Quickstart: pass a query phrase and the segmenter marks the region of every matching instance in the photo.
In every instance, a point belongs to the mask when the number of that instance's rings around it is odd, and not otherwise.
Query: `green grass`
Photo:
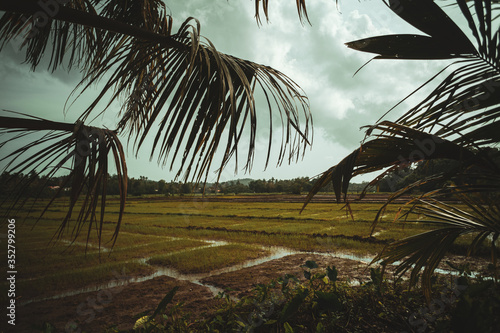
[[[80,267],[58,271],[48,272],[40,277],[25,279],[21,279],[16,285],[19,294],[23,295],[23,300],[28,300],[33,297],[47,297],[53,295],[53,291],[57,291],[58,294],[67,291],[83,289],[94,286],[104,285],[112,281],[138,276],[142,276],[154,273],[154,268],[135,262],[116,262],[97,265],[90,267]]]
[[[83,232],[71,246],[73,224],[62,236],[63,242],[49,243],[65,213],[67,203],[64,199],[57,202],[34,227],[36,218],[46,204],[41,201],[34,206],[29,218],[22,222],[25,212],[8,218],[16,218],[16,268],[18,272],[18,283],[30,294],[46,290],[80,288],[112,279],[111,272],[121,267],[130,270],[131,274],[142,275],[151,273],[155,268],[144,262],[149,257],[152,264],[173,267],[184,273],[205,272],[233,265],[265,255],[264,247],[280,246],[299,251],[346,252],[364,255],[376,255],[385,245],[363,242],[352,237],[369,237],[373,219],[381,204],[361,203],[351,204],[354,215],[354,220],[341,209],[342,205],[319,203],[311,203],[300,215],[301,203],[279,202],[257,202],[223,201],[203,202],[200,197],[186,197],[181,200],[157,199],[132,199],[128,201],[119,236],[112,250],[110,240],[113,234],[119,208],[117,201],[111,200],[107,203],[102,243],[100,245],[94,228],[87,239],[87,233]],[[400,206],[391,204],[385,212],[384,221],[377,226],[376,238],[380,240],[398,239],[428,230],[433,227],[425,224],[391,223]],[[229,245],[205,248],[211,240],[226,241]],[[6,248],[0,248],[0,256],[6,258]],[[6,233],[6,225],[0,225],[0,233]],[[5,270],[6,260],[2,265]]]
[[[200,249],[167,255],[155,256],[148,261],[150,264],[174,268],[180,272],[185,274],[206,273],[222,268],[235,265],[251,259],[255,259],[270,253],[255,246],[236,244],[229,244],[220,246]]]

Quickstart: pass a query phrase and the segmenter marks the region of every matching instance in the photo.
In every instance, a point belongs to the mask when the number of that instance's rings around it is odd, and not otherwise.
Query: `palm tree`
[[[75,90],[79,94],[90,89],[93,84],[107,78],[102,90],[74,124],[58,123],[32,116],[13,113],[0,118],[1,131],[10,135],[0,146],[16,141],[25,142],[28,134],[41,133],[45,134],[2,158],[10,172],[37,175],[44,172],[51,176],[68,167],[70,172],[64,183],[71,186],[70,205],[59,231],[60,236],[68,226],[77,204],[81,203],[76,219],[73,236],[76,238],[87,221],[89,235],[95,222],[100,221],[97,228],[99,240],[104,219],[109,154],[113,157],[121,184],[120,211],[113,238],[116,240],[124,208],[127,189],[127,171],[124,154],[118,135],[125,135],[136,150],[143,149],[144,140],[149,135],[155,137],[150,156],[173,169],[174,161],[180,160],[181,164],[177,176],[206,182],[216,151],[223,150],[223,156],[219,164],[219,176],[230,159],[237,154],[243,134],[249,132],[246,169],[250,169],[253,159],[257,126],[257,110],[254,96],[260,90],[266,98],[270,123],[274,112],[280,114],[283,127],[283,139],[278,164],[284,160],[288,149],[290,160],[298,158],[310,143],[310,127],[312,123],[307,99],[301,89],[287,76],[269,67],[221,53],[209,40],[203,40],[199,33],[200,25],[196,19],[188,18],[175,34],[171,31],[173,23],[162,0],[125,1],[121,0],[91,0],[57,1],[39,2],[35,0],[0,0],[0,10],[5,12],[0,19],[0,47],[21,38],[26,54],[26,61],[36,70],[44,56],[50,56],[50,68],[54,71],[63,65],[83,71],[84,77]],[[90,119],[95,122],[95,112],[102,114],[113,102],[124,99],[115,131],[88,125]],[[33,177],[26,176],[17,193],[3,202],[9,212],[13,209],[19,209],[27,204],[21,192],[32,182]],[[98,109],[98,103],[109,96],[105,110]],[[303,1],[297,3],[299,14],[304,12]],[[272,135],[270,132],[267,163],[271,149]],[[263,1],[262,6],[267,15],[267,1]],[[259,2],[256,6],[258,20]],[[154,125],[159,129],[153,134]],[[52,199],[43,212],[52,204]]]
[[[375,259],[385,265],[398,262],[397,271],[400,275],[411,269],[411,282],[416,283],[419,272],[423,269],[422,282],[426,296],[430,297],[430,278],[438,264],[457,238],[470,233],[475,235],[470,244],[469,253],[486,240],[491,244],[492,261],[496,264],[497,251],[495,243],[500,233],[499,197],[500,191],[500,165],[491,156],[491,147],[500,143],[500,34],[495,13],[499,9],[498,1],[484,0],[465,1],[457,0],[454,5],[459,7],[475,41],[475,46],[464,33],[433,0],[383,0],[394,13],[425,34],[419,35],[402,34],[373,37],[347,43],[348,48],[376,54],[375,59],[458,59],[425,83],[431,82],[447,70],[451,72],[426,98],[394,122],[382,121],[367,128],[366,137],[362,145],[339,163],[323,173],[308,196],[305,206],[316,193],[327,183],[332,182],[338,201],[346,201],[347,189],[351,178],[360,174],[383,170],[368,186],[372,186],[384,180],[385,176],[409,165],[439,159],[459,161],[459,167],[426,177],[392,194],[387,203],[382,206],[375,218],[372,229],[376,226],[386,206],[394,199],[423,184],[448,182],[446,186],[427,193],[407,204],[408,210],[399,217],[414,221],[411,213],[424,215],[424,221],[435,223],[438,229],[389,244]],[[439,196],[446,194],[456,195],[468,208],[467,212],[439,202]]]

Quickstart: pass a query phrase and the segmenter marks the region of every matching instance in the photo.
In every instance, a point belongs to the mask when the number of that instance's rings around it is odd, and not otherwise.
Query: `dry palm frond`
[[[116,231],[118,231],[125,202],[126,188],[126,168],[122,149],[115,132],[83,125],[103,98],[111,96],[107,106],[121,98],[126,99],[118,126],[119,132],[128,131],[129,139],[140,147],[149,133],[158,125],[150,157],[156,156],[161,164],[171,157],[172,162],[182,155],[181,170],[198,181],[207,177],[218,147],[224,146],[219,172],[238,151],[243,136],[249,135],[246,169],[251,167],[256,142],[258,113],[255,98],[256,92],[262,92],[269,112],[269,138],[267,164],[271,150],[273,109],[277,108],[283,125],[282,144],[278,164],[284,160],[288,151],[290,160],[301,156],[310,142],[310,127],[312,123],[307,99],[301,89],[290,79],[274,69],[218,52],[210,42],[201,42],[199,22],[190,18],[183,23],[177,34],[172,34],[172,19],[167,13],[163,1],[157,0],[128,1],[124,0],[75,0],[63,6],[53,2],[46,20],[40,20],[40,3],[36,0],[0,0],[0,10],[5,12],[0,19],[0,47],[21,40],[26,49],[26,60],[35,69],[46,52],[50,52],[52,71],[63,65],[80,68],[85,76],[79,87],[84,91],[103,78],[109,78],[95,100],[81,116],[78,125],[49,122],[40,118],[10,119],[3,131],[15,136],[7,142],[25,138],[27,134],[48,130],[47,134],[4,158],[9,161],[9,171],[36,175],[49,166],[47,180],[72,161],[71,172],[64,185],[71,185],[70,207],[61,227],[59,235],[66,229],[73,215],[77,214],[74,236],[78,235],[85,223],[89,220],[89,233],[100,209],[100,231],[104,217],[108,168],[107,155],[112,152],[121,182],[121,209]],[[88,154],[81,158],[70,145],[79,145],[88,143]],[[23,197],[18,193],[11,208],[22,206],[25,202]],[[26,151],[42,146],[40,154],[28,158]],[[79,198],[83,198],[79,212],[73,213]],[[26,188],[32,182],[28,176]]]
[[[85,77],[80,86],[83,92],[112,71],[111,76],[98,96],[82,116],[81,120],[85,121],[103,98],[111,96],[108,105],[120,98],[126,98],[119,127],[128,131],[132,140],[140,147],[152,128],[159,125],[151,155],[152,159],[156,153],[159,163],[167,163],[167,157],[172,156],[171,163],[182,153],[181,169],[177,175],[184,171],[184,178],[192,177],[198,181],[206,178],[212,164],[212,160],[222,141],[221,136],[225,130],[227,134],[222,160],[219,166],[220,172],[232,156],[238,153],[237,149],[243,135],[249,134],[246,170],[251,167],[255,146],[258,113],[254,96],[261,90],[267,103],[270,130],[267,163],[271,149],[273,112],[276,108],[283,124],[282,145],[278,165],[285,159],[287,150],[289,161],[298,158],[310,142],[310,127],[312,123],[307,99],[301,89],[288,77],[272,68],[237,58],[218,52],[210,42],[201,42],[199,21],[189,18],[183,24],[177,34],[171,34],[171,18],[165,15],[162,2],[157,0],[134,2],[111,0],[98,7],[99,1],[84,2],[87,7],[74,8],[61,6],[45,30],[39,32],[36,37],[37,49],[28,53],[28,58],[38,59],[39,53],[53,40],[72,41],[53,49],[52,56],[61,62],[65,55],[65,45],[74,45],[83,35],[87,37],[77,50],[83,50],[89,53],[68,60],[84,59]],[[0,38],[7,40],[23,30],[17,25],[19,15],[33,13],[32,0],[22,0],[16,4],[0,1],[0,8],[8,11],[0,23]],[[51,23],[60,21],[73,29],[50,29]],[[82,33],[78,29],[82,25],[86,26]],[[34,67],[38,61],[30,61]]]
[[[262,5],[262,9],[266,18],[267,21],[269,21],[269,0],[256,0],[255,3],[255,17],[257,21],[258,24],[261,24],[260,8],[260,4]],[[305,19],[309,23],[310,23],[309,18],[307,13],[306,4],[305,0],[296,0],[296,2],[297,10],[300,22],[303,23]]]
[[[270,131],[267,165],[271,148],[273,110],[277,110],[283,124],[283,137],[281,153],[278,158],[278,165],[285,157],[285,149],[290,148],[289,159],[298,158],[310,142],[309,128],[312,123],[307,99],[297,85],[283,74],[271,68],[219,53],[211,43],[202,43],[199,33],[199,22],[193,19],[187,19],[173,38],[188,47],[190,52],[173,50],[165,52],[164,47],[140,41],[130,41],[127,46],[112,50],[106,62],[117,66],[100,94],[85,113],[82,119],[86,118],[109,90],[115,89],[109,103],[124,95],[129,97],[123,107],[120,128],[126,130],[139,149],[153,128],[158,127],[151,150],[151,159],[156,155],[159,163],[165,164],[170,160],[170,169],[181,153],[182,160],[177,176],[184,172],[185,179],[191,176],[197,181],[206,180],[213,158],[223,139],[224,130],[227,134],[223,156],[219,168],[220,172],[233,155],[237,153],[244,130],[249,129],[248,151],[246,169],[251,168],[255,146],[258,113],[254,96],[260,89],[266,97],[269,115]],[[100,67],[89,73],[82,83],[82,90],[87,89],[108,71],[110,67]]]
[[[127,172],[124,151],[115,131],[87,126],[80,122],[74,124],[49,121],[41,118],[23,115],[25,117],[0,117],[1,134],[9,137],[0,144],[0,148],[4,148],[11,143],[18,141],[24,142],[31,137],[31,142],[13,151],[3,154],[0,162],[6,163],[5,172],[24,175],[21,184],[6,198],[2,202],[7,214],[26,207],[30,200],[26,194],[26,190],[32,190],[33,182],[43,176],[41,186],[35,190],[40,191],[46,188],[50,179],[69,169],[69,173],[62,182],[39,216],[40,220],[62,191],[69,188],[69,203],[68,210],[60,225],[57,236],[62,237],[67,231],[71,223],[75,221],[71,234],[72,238],[76,239],[87,223],[87,241],[95,227],[100,245],[104,221],[108,173],[112,171],[117,172],[120,190],[120,208],[114,235],[111,240],[115,242],[117,237],[124,211],[127,189]],[[108,158],[110,154],[114,160],[115,170],[110,170]],[[31,193],[34,198],[33,205],[37,202],[40,193]]]
[[[422,283],[426,297],[430,300],[431,277],[440,262],[457,238],[467,234],[474,234],[474,238],[469,245],[468,254],[473,253],[480,245],[490,238],[491,244],[492,263],[497,263],[497,251],[495,242],[500,234],[500,207],[497,200],[492,200],[488,196],[468,193],[459,191],[455,193],[458,199],[467,206],[468,210],[460,209],[455,206],[431,198],[419,199],[406,214],[405,218],[411,213],[422,217],[418,219],[407,219],[406,222],[432,223],[436,225],[437,229],[396,241],[388,245],[373,261],[376,262],[380,260],[383,265],[397,263],[396,274],[402,275],[411,269],[410,281],[414,285],[417,281],[420,272],[423,268]],[[496,178],[497,193],[499,183]]]

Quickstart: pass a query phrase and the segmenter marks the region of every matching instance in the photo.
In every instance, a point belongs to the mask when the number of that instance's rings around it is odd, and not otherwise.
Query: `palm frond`
[[[233,155],[237,155],[242,136],[249,132],[246,170],[250,169],[252,164],[257,130],[257,111],[254,96],[259,90],[263,92],[268,106],[270,127],[268,155],[266,161],[267,167],[272,141],[272,115],[276,108],[283,126],[281,151],[277,163],[281,164],[286,157],[286,151],[290,161],[300,157],[311,140],[310,135],[312,122],[307,99],[301,89],[288,77],[272,68],[247,61],[218,52],[210,42],[202,43],[199,22],[191,18],[186,19],[175,36],[171,34],[171,18],[165,15],[162,1],[152,0],[131,3],[126,1],[114,0],[105,2],[103,6],[97,7],[98,1],[84,2],[89,6],[80,10],[63,6],[50,21],[86,26],[89,41],[81,45],[80,49],[91,50],[85,61],[85,77],[80,86],[82,93],[111,71],[111,76],[100,93],[80,119],[85,122],[100,101],[111,94],[108,105],[124,96],[127,100],[123,108],[119,129],[127,130],[139,149],[153,126],[159,125],[150,158],[156,157],[160,163],[166,164],[171,155],[171,168],[182,152],[181,167],[176,176],[184,172],[184,178],[192,177],[198,181],[207,177],[216,151],[222,144],[221,135],[227,131],[224,153],[218,169],[222,169]],[[2,38],[9,38],[22,29],[16,25],[10,25],[18,15],[32,14],[31,0],[23,0],[16,4],[0,1],[0,8],[9,11]],[[36,35],[42,49],[52,40],[68,40],[70,30],[49,29]],[[62,44],[52,53],[61,63],[65,48]],[[75,30],[72,44],[80,37]],[[100,48],[85,48],[98,43]],[[129,22],[136,22],[138,26],[132,26]]]
[[[0,145],[4,149],[9,145],[18,141],[25,142],[29,135],[33,138],[31,142],[8,153],[2,154],[1,162],[7,163],[4,172],[25,175],[15,191],[0,203],[4,207],[7,215],[25,208],[30,203],[32,208],[39,199],[40,192],[48,187],[48,182],[51,178],[69,170],[59,188],[45,206],[37,219],[41,219],[65,188],[70,188],[68,210],[61,223],[56,235],[60,238],[67,233],[70,224],[74,222],[70,236],[75,240],[87,227],[87,242],[94,227],[100,244],[105,214],[105,208],[108,173],[112,171],[117,172],[120,191],[119,213],[114,234],[111,239],[114,245],[119,230],[125,207],[127,188],[127,170],[124,151],[115,131],[87,126],[80,122],[74,124],[49,121],[41,118],[17,114],[16,117],[0,117],[0,134],[8,136]],[[25,194],[27,190],[32,190],[33,181],[41,177],[45,179],[36,190],[39,193],[32,193],[34,200]],[[114,159],[115,170],[110,170],[109,155]]]
[[[466,234],[474,233],[474,239],[470,242],[469,253],[487,239],[492,241],[492,261],[496,264],[497,250],[494,244],[500,233],[500,209],[498,202],[500,165],[488,155],[490,146],[498,144],[500,97],[498,90],[500,83],[500,54],[499,50],[500,30],[493,29],[494,11],[499,9],[490,0],[456,1],[473,34],[476,47],[434,1],[386,0],[385,2],[396,14],[427,35],[394,35],[374,37],[347,43],[350,48],[376,54],[375,59],[445,59],[462,58],[451,65],[456,68],[421,102],[393,123],[384,121],[368,128],[366,142],[335,166],[323,173],[309,194],[303,208],[323,186],[332,181],[338,202],[343,194],[345,199],[349,181],[354,175],[386,169],[369,184],[375,185],[388,174],[416,162],[438,159],[461,161],[457,168],[421,179],[392,194],[379,211],[372,226],[372,232],[385,208],[392,200],[424,184],[448,181],[453,185],[435,189],[407,202],[397,215],[397,219],[404,219],[408,222],[426,222],[435,224],[440,228],[391,243],[373,261],[381,261],[383,265],[397,263],[396,273],[401,275],[411,270],[411,282],[416,284],[419,273],[423,268],[422,283],[426,297],[430,299],[430,278],[439,263],[456,239]],[[464,210],[439,201],[433,198],[451,194],[455,195],[468,209]],[[440,76],[436,75],[416,91]],[[418,213],[425,219],[411,219]]]
[[[437,59],[474,56],[477,53],[475,48],[464,33],[438,5],[434,1],[426,0],[416,2],[411,0],[384,0],[390,9],[400,17],[416,28],[428,35],[408,35],[404,34],[373,37],[351,42],[345,44],[349,47],[361,51],[378,54],[377,59]]]
[[[462,166],[451,168],[445,172],[431,175],[416,181],[390,194],[385,203],[379,209],[373,221],[371,228],[371,234],[373,234],[384,213],[386,208],[397,199],[414,190],[418,190],[424,185],[435,184],[434,189],[424,193],[408,201],[400,208],[395,220],[404,218],[411,212],[410,208],[406,213],[402,213],[405,207],[412,207],[418,202],[427,198],[436,199],[465,194],[474,193],[479,193],[484,196],[496,198],[496,194],[500,192],[500,176],[494,170],[496,166],[489,164],[490,160],[486,158],[481,164],[488,165],[492,168],[481,168],[482,173],[476,173],[477,169],[473,166],[466,168]],[[439,186],[443,181],[447,181],[444,186]],[[372,181],[371,186],[377,184],[377,181]],[[392,171],[390,168],[387,173]],[[363,192],[360,197],[364,196]]]
[[[255,17],[257,21],[258,24],[262,24],[260,12],[260,5],[262,5],[262,9],[264,13],[264,15],[267,21],[269,21],[269,0],[256,0],[255,3]],[[301,23],[303,23],[305,19],[310,25],[310,23],[307,11],[306,4],[305,0],[296,0],[297,11],[299,18],[299,19]]]
[[[55,20],[49,15],[61,11],[92,13],[96,14],[93,7],[88,1],[71,1],[62,8],[58,7],[52,7],[53,3],[48,5],[49,13],[45,12],[36,1],[26,0],[22,1],[0,1],[0,10],[6,11],[0,19],[0,38],[1,42],[0,50],[8,43],[26,48],[26,62],[32,65],[32,70],[36,69],[48,48],[50,52],[50,62],[49,67],[54,71],[66,61],[67,67],[78,66],[86,67],[100,54],[104,53],[106,45],[98,41],[102,40],[102,32],[83,25],[80,25],[65,21]]]
[[[422,284],[426,297],[430,300],[431,280],[432,274],[457,238],[467,234],[474,234],[474,239],[470,243],[468,254],[474,252],[478,246],[488,239],[491,239],[492,255],[492,261],[495,262],[496,254],[495,241],[500,233],[500,210],[497,201],[492,201],[484,196],[476,194],[469,194],[462,192],[456,192],[457,198],[467,206],[468,210],[460,209],[455,206],[431,198],[421,199],[406,213],[422,217],[418,219],[409,219],[405,222],[434,223],[438,228],[434,230],[406,238],[389,244],[372,262],[380,262],[384,265],[397,263],[396,274],[402,275],[411,269],[410,281],[413,285],[417,282],[419,274],[423,268],[422,279]]]
[[[0,46],[0,50],[8,43],[17,40],[16,44],[26,47],[26,62],[31,63],[33,70],[37,67],[47,48],[51,48],[51,66],[53,71],[65,63],[70,69],[73,65],[86,70],[91,70],[96,67],[105,65],[100,62],[117,43],[123,42],[123,35],[148,40],[154,40],[167,48],[173,47],[182,49],[186,46],[174,41],[170,36],[171,20],[165,13],[165,7],[163,3],[157,0],[148,0],[129,2],[117,0],[109,0],[104,3],[98,0],[77,0],[69,2],[63,6],[56,3],[48,4],[46,11],[41,11],[41,7],[36,0],[24,0],[16,1],[0,0],[0,10],[5,12],[0,20],[0,38],[3,42]],[[135,27],[129,23],[134,21]],[[122,9],[114,12],[118,8]]]
[[[108,91],[114,90],[108,105],[123,95],[127,96],[127,101],[124,105],[119,128],[131,133],[129,137],[140,149],[148,135],[157,124],[158,128],[154,137],[154,144],[151,149],[151,158],[156,157],[160,164],[170,163],[171,170],[177,158],[181,158],[181,164],[177,176],[184,172],[185,179],[191,176],[198,182],[207,177],[216,151],[223,141],[223,132],[227,132],[223,158],[219,166],[220,173],[233,155],[237,155],[242,135],[248,127],[249,134],[246,170],[251,168],[255,146],[258,113],[254,96],[259,89],[266,96],[270,127],[269,146],[266,167],[271,149],[273,110],[277,110],[283,125],[283,136],[281,152],[278,158],[278,165],[286,158],[284,151],[289,148],[289,160],[298,159],[310,143],[310,128],[312,122],[307,99],[297,85],[283,74],[269,67],[240,59],[218,52],[210,42],[203,43],[199,34],[199,22],[191,17],[183,24],[174,38],[188,47],[190,52],[172,50],[165,52],[163,45],[153,45],[139,41],[130,42],[127,47],[113,50],[105,61],[116,68],[99,95],[81,118],[86,119]],[[89,73],[82,83],[82,90],[88,89],[110,69],[107,65]]]
[[[367,141],[336,165],[323,173],[316,182],[306,198],[303,209],[318,191],[329,182],[333,183],[337,201],[340,202],[342,194],[346,196],[350,179],[355,176],[389,168],[369,184],[374,185],[388,173],[421,161],[436,159],[447,159],[460,161],[464,169],[474,166],[492,172],[497,171],[497,166],[486,156],[480,151],[475,151],[428,133],[400,124],[385,121],[369,128],[366,135],[371,136],[374,131],[378,132],[375,139]]]
[[[424,100],[400,117],[396,122],[424,130],[430,131],[439,136],[456,138],[463,144],[475,143],[480,146],[486,146],[499,141],[493,129],[498,127],[498,122],[500,99],[500,53],[498,47],[500,36],[500,29],[495,28],[493,10],[498,9],[491,1],[478,0],[470,1],[460,0],[456,1],[475,39],[475,47],[452,20],[432,1],[391,1],[387,4],[397,14],[415,27],[428,34],[430,36],[408,35],[398,35],[374,37],[349,43],[349,47],[362,51],[378,54],[377,58],[404,59],[423,59],[466,58],[454,63],[455,68]]]

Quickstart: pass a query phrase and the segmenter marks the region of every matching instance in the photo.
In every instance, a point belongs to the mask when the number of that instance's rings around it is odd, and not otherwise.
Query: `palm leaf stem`
[[[163,36],[156,33],[115,20],[110,19],[93,14],[70,8],[60,5],[53,18],[54,19],[63,21],[113,32],[160,44],[164,47],[171,48],[176,48],[182,50],[188,50],[184,44],[177,41],[170,36],[165,35]],[[0,0],[0,11],[12,12],[27,15],[33,15],[41,10],[38,0],[18,0],[14,1],[6,0]]]

